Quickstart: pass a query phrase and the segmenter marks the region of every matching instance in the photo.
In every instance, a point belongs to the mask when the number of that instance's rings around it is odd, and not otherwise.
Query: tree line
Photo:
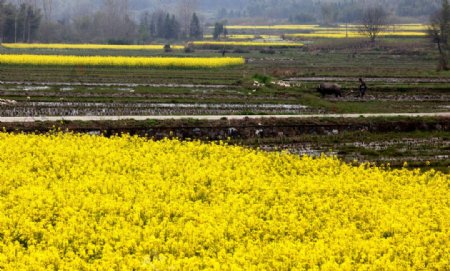
[[[141,16],[139,26],[139,40],[143,42],[148,42],[157,39],[175,40],[182,39],[203,39],[203,32],[199,18],[195,12],[193,14],[188,26],[184,28],[174,14],[167,13],[160,11],[151,14],[146,12]]]
[[[145,11],[139,16],[132,14],[127,0],[103,0],[97,10],[81,12],[75,16],[67,16],[60,19],[52,19],[52,1],[43,1],[44,5],[37,5],[35,1],[24,1],[19,5],[4,0],[0,0],[0,42],[70,42],[79,43],[83,42],[119,44],[141,44],[159,40],[176,40],[203,39],[203,32],[201,20],[195,11],[195,0],[180,0],[180,7],[176,15],[161,10],[150,13]]]
[[[0,42],[30,42],[36,38],[40,25],[42,16],[41,11],[26,3],[22,3],[21,5],[17,6],[10,3],[6,3],[4,0],[0,0]]]
[[[449,61],[449,56],[450,48],[449,44],[450,32],[450,5],[448,0],[442,0],[441,7],[436,13],[432,15],[430,20],[429,35],[432,40],[436,45],[439,55],[439,60],[437,68],[439,71],[443,70],[447,71],[450,70]]]
[[[347,22],[352,23],[358,21],[358,16],[364,7],[372,5],[381,5],[391,12],[391,17],[408,17],[416,19],[420,16],[425,22],[429,15],[439,9],[440,0],[343,0],[329,1],[323,0],[319,1],[315,0],[247,0],[242,3],[239,8],[232,7],[222,8],[218,9],[216,17],[218,20],[238,18],[253,18],[258,17],[263,18],[282,19],[287,20],[291,23],[326,23]]]

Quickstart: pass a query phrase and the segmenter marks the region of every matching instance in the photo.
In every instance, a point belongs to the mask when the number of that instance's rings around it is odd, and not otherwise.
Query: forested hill
[[[152,12],[161,9],[176,14],[181,5],[188,5],[211,21],[222,19],[246,18],[246,22],[252,18],[261,18],[279,20],[289,20],[293,22],[320,22],[324,15],[333,17],[334,20],[353,21],[366,4],[380,4],[389,11],[392,16],[420,20],[427,20],[434,11],[438,9],[441,0],[79,0],[75,1],[67,0],[0,0],[15,3],[27,3],[35,5],[43,10],[45,5],[51,6],[52,17],[58,20],[81,14],[86,14],[101,10],[109,5],[123,6],[126,2],[129,9],[137,18],[145,11]]]
[[[367,4],[378,4],[389,8],[393,15],[405,17],[424,17],[428,18],[440,5],[440,0],[195,0],[189,0],[198,3],[198,7],[204,12],[208,12],[216,14],[219,16],[232,17],[241,14],[247,17],[258,17],[263,16],[269,18],[285,18],[295,16],[303,13],[313,16],[322,10],[323,6],[333,8],[337,11],[344,12],[347,10],[355,10]],[[155,0],[151,1],[145,0],[132,0],[132,3],[135,8],[145,8],[154,7],[161,3],[165,5],[174,6],[180,1],[174,0]]]

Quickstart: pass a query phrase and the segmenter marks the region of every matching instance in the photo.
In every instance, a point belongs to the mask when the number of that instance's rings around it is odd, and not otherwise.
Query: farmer
[[[359,88],[360,98],[363,98],[364,97],[367,90],[368,89],[366,84],[362,78],[359,78],[360,85]]]

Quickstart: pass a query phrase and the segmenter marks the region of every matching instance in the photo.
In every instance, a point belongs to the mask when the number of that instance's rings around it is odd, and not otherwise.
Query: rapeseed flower
[[[79,56],[57,55],[24,55],[4,54],[0,56],[0,64],[27,65],[41,65],[72,66],[118,66],[141,67],[168,68],[218,68],[222,67],[243,65],[246,61],[242,58],[237,57],[233,58],[209,58],[177,57],[136,57],[114,56]]]
[[[177,140],[154,141],[128,136],[107,138],[98,136],[68,134],[34,135],[0,133],[0,270],[308,270],[448,270],[450,266],[450,225],[449,176],[435,171],[387,170],[368,165],[352,166],[332,157],[299,157],[284,152],[270,153],[219,143],[182,142]]]

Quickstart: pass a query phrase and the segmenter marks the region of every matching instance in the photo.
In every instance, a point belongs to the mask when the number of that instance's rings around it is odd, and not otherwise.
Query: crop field
[[[43,55],[17,55],[0,55],[0,65],[22,65],[69,66],[117,66],[146,67],[169,68],[216,68],[229,66],[244,65],[244,58],[193,58],[155,57],[126,57],[82,56]]]
[[[234,40],[251,40],[256,39],[271,40],[275,40],[280,38],[280,36],[276,35],[265,35],[245,34],[230,34],[232,35],[227,35],[227,39]],[[203,36],[206,39],[213,39],[213,35],[207,34]]]
[[[346,27],[351,28],[357,28],[361,25],[350,24],[346,25],[342,24],[335,27],[331,27],[316,25],[310,25],[304,24],[306,25],[231,25],[227,26],[226,25],[227,29],[233,30],[250,29],[269,30],[273,29],[278,30],[314,30],[333,29],[337,28],[338,29],[345,29]],[[393,24],[390,28],[401,31],[421,31],[419,30],[426,31],[428,28],[428,26],[423,24]]]
[[[0,185],[0,250],[0,268],[6,270],[48,269],[71,270],[153,270],[182,269],[247,270],[301,270],[305,269],[344,270],[375,268],[445,270],[449,265],[450,233],[448,191],[448,176],[433,170],[423,172],[404,169],[397,170],[369,165],[354,166],[330,157],[313,158],[306,156],[301,157],[283,152],[268,153],[220,143],[181,142],[176,140],[151,141],[136,137],[106,137],[57,133],[44,136],[0,133],[0,170],[3,179]]]
[[[227,27],[230,31],[230,35],[227,36],[228,39],[250,39],[258,37],[260,39],[281,39],[317,39],[324,38],[329,39],[360,38],[364,38],[364,34],[360,33],[360,25],[347,24],[349,25],[324,26],[316,25],[232,25]],[[400,38],[409,38],[426,37],[429,26],[420,24],[397,24],[386,27],[380,34],[381,37]]]
[[[301,43],[285,42],[249,42],[227,41],[195,41],[191,43],[191,44],[195,46],[216,47],[218,48],[223,47],[227,48],[232,47],[272,47],[283,48],[302,47],[305,45]]]
[[[390,27],[373,43],[359,33],[357,25],[321,26],[317,25],[227,26],[229,36],[218,41],[203,40],[165,50],[163,45],[41,44],[1,44],[0,49],[0,137],[0,270],[420,270],[448,270],[450,265],[449,179],[450,167],[450,119],[444,115],[450,111],[450,72],[437,70],[438,54],[436,46],[425,36],[427,25],[405,24]],[[343,97],[321,96],[316,89],[322,83],[340,84]],[[403,113],[409,117],[366,117],[366,113]],[[359,77],[365,80],[369,89],[364,97],[358,96]],[[411,113],[442,113],[438,116],[410,117]],[[6,118],[25,117],[25,122],[11,122]],[[108,121],[102,118],[117,116],[122,120]],[[347,113],[357,118],[334,118]],[[59,117],[57,122],[46,121],[52,116]],[[65,118],[83,116],[83,121]],[[215,115],[215,120],[200,120]]]
[[[67,49],[90,50],[163,50],[165,45],[160,45],[156,44],[152,45],[119,45],[97,44],[47,44],[31,43],[33,44],[27,43],[5,43],[1,44],[4,48],[13,49]],[[178,50],[184,48],[184,46],[177,45],[173,45],[169,48]]]
[[[286,34],[285,37],[292,38],[364,38],[366,34],[355,31],[350,31],[346,32],[346,31],[341,29],[339,30],[335,30],[327,31],[323,30],[319,31],[315,31],[312,33],[306,33]],[[425,32],[389,32],[381,32],[379,35],[382,37],[424,37],[428,34]]]
[[[208,49],[198,49],[190,53],[175,51],[168,53],[149,51],[139,51],[52,49],[0,49],[1,57],[19,60],[26,63],[28,57],[41,60],[57,59],[64,62],[69,53],[74,55],[69,59],[113,62],[116,58],[134,61],[142,58],[150,61],[174,59],[187,65],[196,65],[188,59],[195,59],[204,63],[198,65],[228,65],[231,59],[242,64],[215,68],[204,67],[170,68],[147,66],[99,66],[100,62],[95,65],[22,65],[0,64],[0,96],[3,116],[76,115],[100,115],[131,114],[148,115],[269,114],[347,113],[435,112],[446,112],[450,107],[450,74],[436,71],[436,54],[431,44],[425,39],[418,38],[411,41],[402,39],[381,39],[376,46],[369,46],[363,41],[350,41],[332,42],[326,39],[309,43],[297,48],[275,48],[268,54],[265,47],[240,50],[240,46],[226,48],[226,58],[221,57],[223,45],[220,50]],[[342,85],[344,97],[339,99],[330,96],[323,99],[315,90],[320,82],[336,82]],[[364,77],[368,84],[369,90],[365,99],[358,98],[358,77]],[[270,79],[268,84],[256,82],[262,76]],[[210,64],[209,60],[214,60],[216,64]]]

